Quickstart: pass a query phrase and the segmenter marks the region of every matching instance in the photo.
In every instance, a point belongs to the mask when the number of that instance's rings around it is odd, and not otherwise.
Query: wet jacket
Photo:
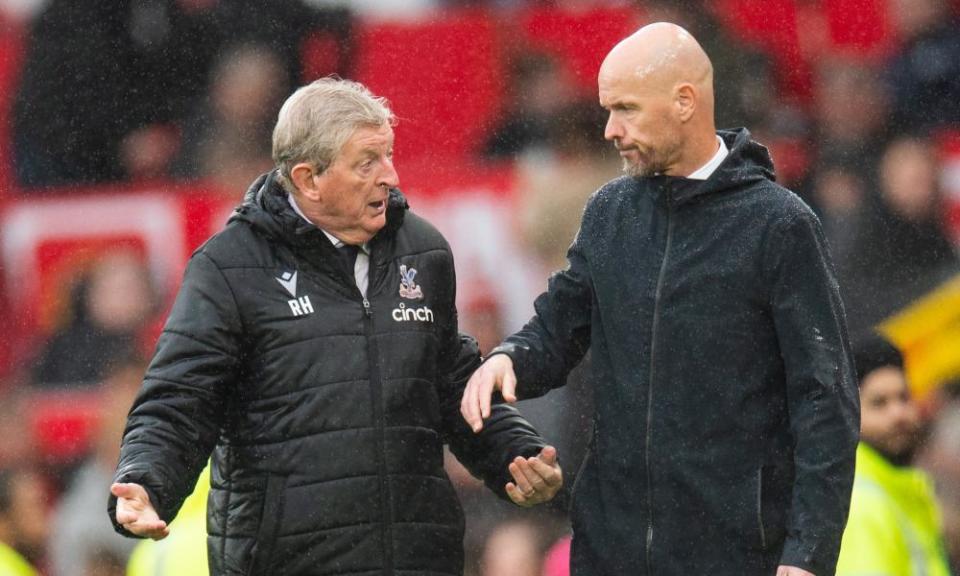
[[[868,445],[861,443],[857,452],[857,468],[853,489],[849,519],[843,538],[837,569],[837,576],[856,576],[866,574],[881,576],[949,576],[950,572],[932,483],[926,474],[915,468],[894,466]]]
[[[448,244],[431,225],[410,212],[398,190],[390,193],[386,226],[369,243],[371,255],[368,295],[364,298],[326,235],[294,213],[272,173],[260,178],[226,228],[195,252],[126,426],[116,480],[144,484],[163,519],[173,519],[213,449],[207,526],[210,574],[333,575],[458,575],[462,572],[464,519],[455,492],[443,469],[442,447],[445,442],[469,469],[502,494],[511,457],[537,454],[544,443],[512,408],[498,405],[490,433],[474,435],[458,414],[462,388],[480,359],[474,340],[458,335],[453,261]]]
[[[841,302],[819,222],[809,208],[791,192],[775,184],[768,152],[742,130],[720,133],[731,152],[706,182],[666,176],[615,179],[596,192],[587,203],[579,232],[568,253],[568,268],[555,274],[535,304],[536,316],[498,350],[513,357],[521,398],[539,395],[558,384],[590,348],[596,425],[590,451],[575,484],[571,514],[574,530],[572,567],[574,575],[672,576],[682,574],[773,575],[779,563],[802,567],[819,576],[832,574],[848,509],[859,424],[858,399]]]

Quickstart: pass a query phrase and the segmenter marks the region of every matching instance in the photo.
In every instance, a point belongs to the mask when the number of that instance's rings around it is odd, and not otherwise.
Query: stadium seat
[[[596,91],[597,74],[604,57],[619,41],[636,30],[641,22],[639,9],[629,5],[619,6],[598,6],[583,10],[572,10],[549,6],[533,7],[520,16],[521,29],[529,46],[557,56],[570,67],[573,77],[587,96],[593,98]]]
[[[439,18],[423,22],[360,22],[357,27],[355,61],[356,79],[365,84],[375,93],[388,98],[399,122],[395,129],[397,137],[396,150],[398,161],[425,157],[439,163],[461,159],[475,151],[491,129],[499,109],[503,86],[500,52],[495,36],[495,22],[487,11],[476,9],[441,12]]]

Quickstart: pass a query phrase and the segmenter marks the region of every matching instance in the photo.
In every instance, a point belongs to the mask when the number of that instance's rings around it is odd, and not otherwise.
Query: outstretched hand
[[[480,431],[483,426],[483,420],[490,416],[493,391],[500,390],[505,402],[512,403],[516,401],[516,377],[514,372],[512,359],[508,355],[502,354],[496,354],[485,361],[471,376],[465,388],[461,404],[461,414],[475,433]]]
[[[557,461],[557,453],[555,448],[551,446],[545,446],[538,456],[529,458],[517,457],[509,465],[509,470],[515,481],[506,483],[506,491],[511,500],[518,505],[524,507],[529,507],[546,502],[552,499],[563,485],[562,471]]]
[[[111,493],[117,497],[116,516],[117,522],[133,534],[158,540],[165,538],[169,533],[169,527],[159,516],[151,502],[146,491],[141,485],[133,483],[113,483],[111,487]]]

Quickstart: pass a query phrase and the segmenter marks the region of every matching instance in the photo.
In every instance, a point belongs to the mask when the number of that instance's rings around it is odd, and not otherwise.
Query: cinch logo
[[[401,303],[398,308],[395,308],[392,312],[392,317],[395,321],[400,322],[416,321],[425,322],[434,322],[433,312],[430,308],[425,306],[417,309],[410,308],[406,308],[405,304]]]
[[[310,301],[309,296],[304,296],[302,297],[288,300],[288,304],[292,311],[294,316],[300,316],[313,313],[314,311],[312,304]]]

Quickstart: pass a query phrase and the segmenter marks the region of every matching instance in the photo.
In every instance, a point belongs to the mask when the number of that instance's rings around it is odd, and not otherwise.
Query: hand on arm
[[[148,493],[141,485],[133,483],[113,483],[111,487],[111,493],[117,497],[116,516],[116,521],[128,531],[133,534],[158,540],[165,538],[169,533],[169,527],[159,516],[151,502]]]
[[[538,456],[529,458],[517,457],[509,465],[509,470],[515,481],[507,483],[505,488],[507,494],[513,502],[522,507],[528,507],[543,503],[552,499],[563,485],[562,471],[557,461],[556,449],[551,446],[545,446]]]
[[[505,402],[512,403],[516,401],[516,378],[513,368],[512,358],[505,354],[498,354],[491,357],[475,371],[469,380],[465,388],[461,404],[461,413],[474,432],[479,432],[483,427],[483,420],[490,416],[493,391],[500,390]]]

